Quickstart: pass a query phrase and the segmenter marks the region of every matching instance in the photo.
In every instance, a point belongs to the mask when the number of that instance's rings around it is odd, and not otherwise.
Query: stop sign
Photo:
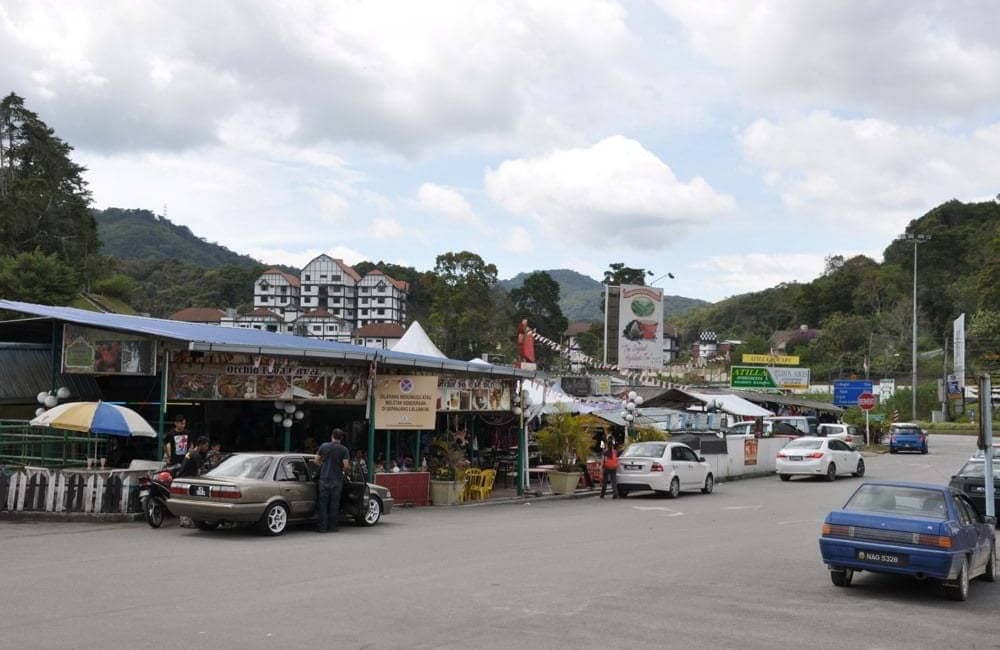
[[[876,398],[874,394],[866,392],[859,395],[858,400],[858,406],[863,410],[868,411],[874,409],[876,405]]]

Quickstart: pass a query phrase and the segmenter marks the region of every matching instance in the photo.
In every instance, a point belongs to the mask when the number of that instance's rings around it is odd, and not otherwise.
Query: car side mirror
[[[702,456],[698,456],[698,462],[706,462],[704,457]]]

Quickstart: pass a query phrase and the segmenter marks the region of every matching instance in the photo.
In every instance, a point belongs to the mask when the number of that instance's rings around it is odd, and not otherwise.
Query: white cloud
[[[403,236],[405,232],[401,223],[396,219],[385,217],[378,217],[373,220],[371,228],[373,236],[378,239],[395,239]]]
[[[702,290],[700,295],[733,295],[762,290],[784,282],[807,282],[821,275],[825,268],[825,256],[821,254],[793,254],[776,252],[774,253],[744,253],[721,256],[713,256],[691,265],[698,273]]]
[[[761,170],[766,183],[777,191],[792,216],[812,225],[817,217],[832,226],[865,229],[859,235],[889,236],[902,230],[910,219],[951,198],[966,200],[992,195],[997,187],[996,169],[1000,169],[1000,122],[967,135],[955,134],[938,129],[907,127],[876,119],[849,120],[818,112],[804,118],[780,123],[759,119],[740,133],[739,140],[745,158]]]
[[[505,251],[516,254],[526,254],[534,252],[535,248],[535,244],[531,236],[525,228],[520,226],[517,226],[504,233],[496,235],[502,239],[502,247]]]
[[[451,188],[431,183],[423,183],[417,191],[417,202],[424,211],[444,217],[453,222],[471,225],[481,225],[481,221],[465,198],[457,191]]]
[[[895,114],[927,114],[959,116],[993,108],[1000,97],[1000,11],[978,3],[935,2],[873,3],[845,2],[838,0],[730,0],[724,3],[693,3],[686,0],[658,0],[661,7],[687,30],[693,48],[705,57],[731,71],[740,87],[753,99],[786,111],[790,101],[801,101],[810,106],[888,112]]]
[[[695,227],[731,212],[735,204],[732,198],[715,190],[699,176],[685,183],[676,178],[670,167],[636,141],[618,135],[601,141],[588,148],[557,151],[541,157],[505,161],[495,170],[486,171],[485,186],[491,198],[512,213],[534,216],[543,230],[564,243],[575,242],[602,248],[654,249],[669,244]]]

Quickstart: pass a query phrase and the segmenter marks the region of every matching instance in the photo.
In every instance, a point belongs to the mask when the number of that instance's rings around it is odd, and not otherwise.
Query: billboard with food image
[[[658,369],[663,367],[663,293],[659,288],[634,285],[621,285],[619,295],[618,367],[625,369]]]
[[[346,367],[314,365],[291,359],[236,353],[207,353],[177,352],[172,355],[169,377],[169,399],[242,400],[289,400],[322,401],[363,404],[367,397],[367,367]]]

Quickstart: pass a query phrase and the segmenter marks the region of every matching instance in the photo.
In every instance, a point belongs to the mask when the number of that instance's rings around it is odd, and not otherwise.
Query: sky
[[[501,279],[536,269],[570,268],[598,279],[611,262],[652,270],[667,293],[712,300],[818,276],[830,255],[875,257],[913,220],[945,200],[991,201],[1000,191],[1000,16],[993,1],[728,0],[724,2],[573,0],[508,0],[392,2],[100,2],[0,0],[0,93],[15,92],[69,143],[86,172],[96,207],[149,208],[205,238],[264,261],[301,266],[322,252],[352,263],[367,259],[431,269],[438,254],[468,249],[497,265]]]

